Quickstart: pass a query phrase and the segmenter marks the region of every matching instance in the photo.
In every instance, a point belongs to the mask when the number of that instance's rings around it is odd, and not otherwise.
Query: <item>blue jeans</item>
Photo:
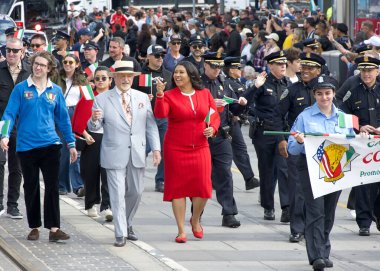
[[[164,172],[163,145],[164,137],[167,129],[167,125],[168,123],[166,118],[164,119],[162,119],[156,118],[156,123],[158,127],[159,135],[160,139],[161,151],[161,156],[162,158],[160,164],[158,165],[157,172],[155,176],[155,180],[156,184],[162,182],[164,182]],[[146,149],[146,154],[147,154],[152,151],[148,141],[147,140]]]
[[[80,156],[78,153],[78,158],[75,162],[70,164],[70,153],[67,147],[67,142],[65,141],[61,132],[57,131],[63,145],[61,149],[60,165],[59,172],[59,191],[64,192],[77,192],[78,189],[84,187],[82,179],[80,175]],[[74,107],[69,107],[68,112],[71,120],[74,111]]]

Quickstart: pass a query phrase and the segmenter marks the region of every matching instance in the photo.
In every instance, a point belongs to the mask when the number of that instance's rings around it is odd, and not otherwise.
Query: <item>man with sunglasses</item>
[[[5,36],[6,36],[6,40],[13,38],[15,32],[18,30],[17,27],[9,27],[11,28],[7,28],[4,32]],[[4,45],[0,47],[0,62],[5,60],[6,52],[6,45]]]
[[[149,95],[151,99],[152,110],[154,111],[155,100],[157,90],[156,88],[157,86],[153,78],[163,78],[163,82],[167,82],[164,92],[165,91],[172,88],[171,83],[172,73],[163,67],[163,59],[166,53],[165,49],[159,45],[150,45],[147,50],[147,58],[148,62],[142,68],[142,74],[151,74],[152,78],[152,87],[140,86],[137,81],[139,80],[134,80],[133,88],[134,88]],[[155,176],[155,191],[163,193],[164,189],[164,165],[163,154],[162,159],[160,164],[158,165],[157,172]],[[167,128],[167,119],[163,119],[155,118],[159,133],[161,148],[163,150],[162,146],[164,138]],[[147,154],[151,151],[149,144],[147,144]]]
[[[204,73],[201,77],[205,87],[209,89],[216,103],[220,117],[220,127],[215,138],[210,138],[209,140],[212,163],[212,185],[216,192],[217,199],[222,208],[222,227],[238,228],[241,224],[235,217],[238,212],[236,203],[233,194],[233,182],[231,169],[233,157],[232,147],[231,149],[230,123],[229,116],[230,112],[235,115],[242,113],[247,102],[243,97],[239,98],[238,103],[228,105],[223,99],[225,95],[232,98],[237,98],[233,91],[224,88],[222,83],[219,79],[221,69],[224,65],[224,55],[219,52],[207,52],[204,56]]]
[[[20,82],[26,80],[30,74],[30,66],[24,61],[22,61],[23,53],[23,44],[21,40],[13,38],[8,38],[6,45],[6,60],[0,63],[0,118],[3,114],[14,86]],[[7,211],[8,216],[14,219],[21,219],[23,216],[18,209],[18,201],[20,194],[21,179],[22,179],[20,163],[16,153],[16,129],[14,128],[10,134],[8,156],[8,188]],[[4,152],[0,150],[0,215],[4,213],[3,200],[4,168],[6,160]]]
[[[200,74],[204,74],[204,61],[202,57],[204,53],[205,45],[203,40],[200,35],[193,35],[192,37],[191,35],[189,46],[190,44],[190,49],[191,53],[188,57],[184,58],[184,61],[188,61],[195,65]]]
[[[37,53],[38,52],[44,51],[46,46],[46,40],[43,34],[41,34],[37,33],[32,36],[30,40],[30,45],[29,45],[33,52],[33,54]]]
[[[178,63],[184,59],[184,55],[180,54],[181,42],[181,36],[178,34],[173,34],[170,38],[169,45],[168,43],[169,48],[168,52],[165,56],[163,63],[164,67],[171,72],[173,72],[175,67]]]
[[[235,115],[231,113],[228,117],[229,117],[231,126],[231,135],[232,139],[231,143],[233,154],[233,160],[239,170],[243,176],[245,181],[245,186],[246,190],[250,190],[255,188],[259,186],[259,181],[254,175],[251,165],[250,158],[247,151],[247,146],[244,140],[241,129],[241,123],[242,119],[247,119],[246,115],[248,111],[246,111],[239,115]],[[226,77],[224,81],[224,88],[229,90],[235,93],[237,97],[243,97],[246,93],[246,89],[244,84],[240,80],[242,72],[241,71],[242,66],[240,57],[226,57],[224,60],[225,65],[223,70]]]

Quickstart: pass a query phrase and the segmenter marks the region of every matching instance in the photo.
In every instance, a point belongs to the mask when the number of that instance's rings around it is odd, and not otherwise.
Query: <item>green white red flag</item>
[[[0,121],[0,127],[1,135],[2,137],[7,136],[9,136],[9,132],[10,120],[2,120],[4,121]]]
[[[49,43],[47,47],[46,51],[52,53],[53,49],[53,44],[51,43]]]
[[[85,69],[84,71],[88,77],[94,76],[93,75],[98,66],[98,65],[97,61],[96,63],[92,64]]]
[[[14,38],[16,38],[22,40],[24,36],[24,29],[21,29],[17,30],[14,34]]]
[[[215,117],[217,117],[216,111],[212,108],[210,108],[208,114],[206,116],[204,121],[206,122],[208,126],[209,126],[212,121],[213,121]]]
[[[85,85],[87,86],[80,86],[80,88],[85,99],[88,100],[94,100],[95,98],[95,96],[92,89],[90,85]]]
[[[139,77],[139,86],[142,87],[151,87],[152,85],[152,75],[150,74],[140,74]]]
[[[238,100],[230,97],[224,96],[223,99],[228,104],[238,103]]]
[[[113,65],[109,68],[110,72],[114,72],[115,70],[114,65]]]
[[[338,123],[340,128],[353,128],[357,130],[359,130],[359,121],[357,116],[349,114],[346,114],[342,112],[339,112]]]

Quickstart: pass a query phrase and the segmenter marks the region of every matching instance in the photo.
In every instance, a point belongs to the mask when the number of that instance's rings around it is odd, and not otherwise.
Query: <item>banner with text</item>
[[[356,138],[349,139],[334,137],[323,137],[307,136],[305,139],[305,148],[310,179],[314,199],[336,191],[364,184],[372,183],[380,181],[380,139]]]

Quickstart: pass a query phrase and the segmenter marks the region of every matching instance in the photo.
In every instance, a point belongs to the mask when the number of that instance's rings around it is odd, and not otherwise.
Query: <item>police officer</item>
[[[306,53],[315,53],[321,55],[322,52],[321,45],[318,41],[317,39],[305,39],[302,44],[303,44],[303,52]],[[326,75],[330,75],[330,72],[327,65],[325,63],[321,68],[321,74]]]
[[[63,31],[58,30],[53,38],[51,42],[52,43],[54,44],[54,49],[52,53],[57,60],[57,61],[59,65],[59,70],[62,66],[62,62],[64,56],[65,57],[68,51],[72,49],[69,47],[70,35],[69,35]]]
[[[313,89],[321,72],[321,67],[325,64],[325,60],[319,55],[312,53],[303,53],[300,55],[301,73],[301,77],[299,81],[289,86],[283,93],[280,98],[280,111],[283,118],[287,117],[287,127],[292,127],[299,114],[306,108],[312,105],[315,101],[313,93]],[[302,193],[300,181],[298,177],[298,155],[288,155],[287,148],[287,141],[284,140],[279,143],[279,151],[282,156],[287,157],[289,192],[290,231],[289,242],[298,242],[303,239],[304,231],[304,198]]]
[[[212,183],[215,190],[218,202],[221,204],[223,217],[222,226],[235,228],[240,226],[240,222],[234,217],[238,212],[235,200],[233,196],[233,182],[231,169],[233,157],[232,149],[230,141],[230,131],[231,125],[229,115],[229,111],[238,116],[244,110],[244,106],[247,102],[244,97],[239,98],[238,103],[227,105],[223,99],[224,95],[235,99],[237,98],[234,92],[228,89],[225,89],[219,79],[219,75],[224,64],[224,56],[219,52],[207,52],[204,56],[204,66],[205,72],[201,77],[205,87],[209,89],[216,102],[216,106],[219,107],[219,111],[221,122],[219,130],[215,138],[209,140],[212,163]]]
[[[17,27],[9,27],[11,28],[7,28],[4,32],[5,36],[6,36],[6,40],[13,38],[14,35],[17,30],[18,30]],[[6,54],[6,44],[0,47],[0,62],[5,60]]]
[[[360,132],[366,132],[370,134],[380,134],[380,86],[377,81],[379,70],[380,60],[367,56],[363,56],[356,59],[355,61],[360,71],[360,76],[356,77],[354,82],[357,87],[348,91],[342,101],[341,109],[346,113],[356,115],[359,119]],[[379,218],[380,218],[379,211],[380,208],[379,183],[375,183],[354,187],[353,189],[355,196],[356,221],[359,227],[359,236],[370,236],[370,226],[372,222],[372,213],[374,216],[377,227],[380,231]]]
[[[85,59],[81,63],[82,68],[86,73],[89,76],[91,76],[86,72],[86,68],[94,64],[94,65],[98,66],[98,56],[99,48],[98,44],[92,41],[88,41],[83,45],[84,55]]]
[[[251,165],[249,156],[247,151],[247,147],[245,142],[243,136],[241,129],[241,123],[246,117],[246,112],[237,116],[230,114],[231,132],[232,141],[231,142],[233,153],[233,160],[239,170],[243,176],[245,181],[245,186],[246,190],[250,190],[259,186],[259,182],[257,178],[255,178]],[[224,88],[230,91],[235,93],[237,97],[244,97],[246,90],[245,85],[240,82],[242,65],[241,64],[241,57],[227,57],[223,60],[225,65],[223,70],[226,77],[224,81]]]
[[[258,164],[260,180],[260,187],[261,205],[264,209],[264,220],[275,220],[274,198],[275,186],[276,186],[275,169],[277,174],[278,179],[281,207],[283,211],[281,217],[281,222],[289,222],[289,215],[288,208],[289,206],[287,172],[287,166],[285,158],[281,156],[278,151],[278,143],[285,138],[281,136],[271,136],[263,135],[263,130],[282,130],[284,125],[280,112],[279,105],[280,97],[287,88],[288,82],[285,76],[287,59],[283,51],[279,51],[268,55],[264,58],[267,62],[271,71],[267,77],[266,72],[262,72],[256,79],[253,89],[248,92],[246,96],[250,104],[254,103],[253,112],[256,124],[256,131],[253,132],[252,142],[254,145],[258,159]]]
[[[199,35],[192,35],[189,42],[191,54],[183,60],[188,61],[195,65],[201,75],[204,73],[204,61],[202,57],[204,53],[205,49],[205,45],[203,40],[201,36]]]

